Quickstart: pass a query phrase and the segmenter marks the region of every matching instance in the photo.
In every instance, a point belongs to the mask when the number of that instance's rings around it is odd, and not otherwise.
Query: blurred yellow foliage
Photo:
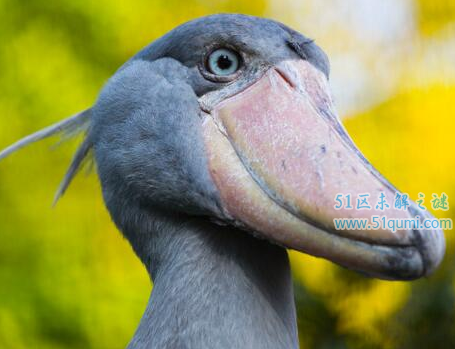
[[[131,337],[145,307],[151,287],[146,273],[127,243],[115,229],[103,205],[96,176],[78,178],[65,198],[52,211],[51,206],[53,194],[76,145],[64,144],[54,151],[49,151],[50,141],[29,148],[0,163],[0,348],[123,348]],[[92,104],[102,84],[127,59],[139,49],[177,25],[195,17],[217,12],[239,12],[275,17],[274,9],[279,9],[282,17],[292,12],[297,0],[282,2],[260,0],[186,1],[46,1],[32,0],[25,2],[0,0],[0,149],[27,134]],[[429,70],[422,73],[427,63],[423,57],[427,39],[435,41],[443,49],[454,39],[455,3],[451,1],[414,0],[413,4],[419,32],[415,39],[420,50],[405,52],[396,66],[405,66],[411,61],[420,63],[408,71],[399,73],[390,65],[390,74],[402,74],[398,88],[383,101],[356,115],[350,115],[345,123],[354,140],[367,157],[392,183],[415,199],[419,191],[425,193],[428,207],[432,193],[446,192],[453,207],[455,198],[455,136],[455,84],[444,76],[445,65],[435,75]],[[436,347],[455,345],[454,316],[455,269],[453,231],[447,231],[448,251],[443,266],[432,279],[412,283],[393,283],[369,280],[320,259],[292,252],[291,257],[297,283],[305,291],[306,301],[298,303],[300,319],[313,315],[312,321],[301,322],[302,345],[313,347],[385,348],[424,347],[431,342]],[[348,49],[351,41],[334,32],[331,41]],[[332,10],[327,2],[311,1],[321,13]],[[455,218],[451,210],[434,212],[435,216]],[[431,52],[436,58],[443,52]]]
[[[438,31],[449,25],[453,27],[455,19],[455,2],[448,0],[417,0],[417,15],[419,27],[424,34],[433,34]]]

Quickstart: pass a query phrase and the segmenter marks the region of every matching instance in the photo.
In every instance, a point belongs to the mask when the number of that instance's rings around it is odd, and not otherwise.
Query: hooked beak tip
[[[444,256],[446,247],[444,233],[440,228],[432,228],[430,229],[413,229],[413,241],[420,253],[424,268],[422,276],[429,277],[441,263]],[[409,208],[413,217],[419,217],[421,222],[433,220],[435,219],[431,214],[426,211],[422,211],[413,205]]]

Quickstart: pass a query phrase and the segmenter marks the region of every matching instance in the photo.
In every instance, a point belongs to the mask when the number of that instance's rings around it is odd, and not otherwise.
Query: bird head
[[[429,214],[421,211],[412,201],[408,210],[395,210],[392,203],[398,191],[363,157],[343,127],[336,113],[329,87],[329,64],[326,54],[310,39],[280,23],[266,19],[240,15],[214,15],[185,23],[149,45],[123,65],[107,82],[93,107],[64,123],[30,139],[36,140],[62,129],[87,126],[87,137],[79,150],[61,189],[63,193],[87,152],[93,150],[106,204],[114,220],[122,230],[133,223],[127,212],[132,205],[152,215],[155,209],[182,215],[207,217],[216,224],[230,225],[285,247],[328,259],[345,267],[376,277],[387,279],[413,279],[428,275],[440,264],[445,248],[443,232],[437,229],[353,229],[336,230],[334,218],[365,219],[384,215],[391,219],[430,218]],[[372,208],[366,210],[335,207],[338,195],[349,195],[353,200],[364,193],[369,195]],[[381,196],[391,205],[380,211],[373,203]]]

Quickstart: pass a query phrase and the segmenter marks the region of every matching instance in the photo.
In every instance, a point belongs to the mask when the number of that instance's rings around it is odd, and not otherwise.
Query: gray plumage
[[[63,194],[87,154],[93,151],[106,205],[113,220],[129,241],[154,280],[154,288],[145,313],[129,348],[186,348],[190,349],[227,348],[269,349],[298,347],[296,319],[288,257],[285,249],[253,237],[231,226],[221,226],[213,222],[229,222],[208,169],[204,143],[201,134],[202,112],[228,96],[236,94],[261,76],[265,70],[285,59],[306,59],[328,76],[329,68],[327,57],[311,40],[281,24],[270,20],[240,15],[215,15],[186,23],[151,44],[126,63],[106,84],[94,106],[90,110],[36,134],[1,153],[0,158],[25,145],[66,129],[87,131],[87,135],[57,193],[56,198]],[[219,46],[235,47],[246,54],[243,76],[234,83],[207,80],[201,71],[202,58],[207,52]]]
[[[318,62],[318,66],[328,74],[327,60],[320,49],[306,38],[273,21],[238,15],[219,15],[193,21],[174,30],[143,50],[119,70],[106,85],[93,109],[93,120],[89,137],[92,142],[105,202],[113,218],[149,271],[154,283],[154,289],[140,325],[129,348],[249,348],[253,349],[298,348],[295,313],[289,265],[285,249],[251,237],[231,227],[221,227],[206,220],[224,218],[217,192],[208,171],[201,133],[202,116],[197,97],[212,92],[214,101],[241,90],[261,73],[263,68],[298,54],[288,43],[292,42],[302,50],[307,49],[307,57]],[[200,72],[201,58],[209,48],[226,45],[238,46],[250,54],[244,78],[230,86],[204,79]]]

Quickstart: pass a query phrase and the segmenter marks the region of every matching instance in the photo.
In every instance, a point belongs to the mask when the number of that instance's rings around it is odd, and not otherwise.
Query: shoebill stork
[[[326,54],[309,38],[276,21],[242,15],[224,14],[200,18],[181,25],[149,45],[124,64],[107,82],[92,108],[25,138],[1,153],[0,158],[25,145],[56,133],[85,132],[85,137],[57,194],[57,198],[63,193],[87,155],[93,153],[105,203],[113,220],[148,270],[154,285],[146,310],[128,348],[298,348],[296,316],[287,248],[324,258],[345,267],[373,277],[394,280],[411,280],[431,274],[440,263],[446,248],[441,230],[402,229],[394,232],[385,228],[377,230],[336,230],[333,219],[338,217],[370,219],[374,215],[385,215],[389,218],[430,218],[413,203],[408,210],[338,210],[334,208],[336,194],[370,193],[373,199],[381,193],[391,204],[397,190],[373,168],[352,142],[337,116],[329,90],[329,64]]]

